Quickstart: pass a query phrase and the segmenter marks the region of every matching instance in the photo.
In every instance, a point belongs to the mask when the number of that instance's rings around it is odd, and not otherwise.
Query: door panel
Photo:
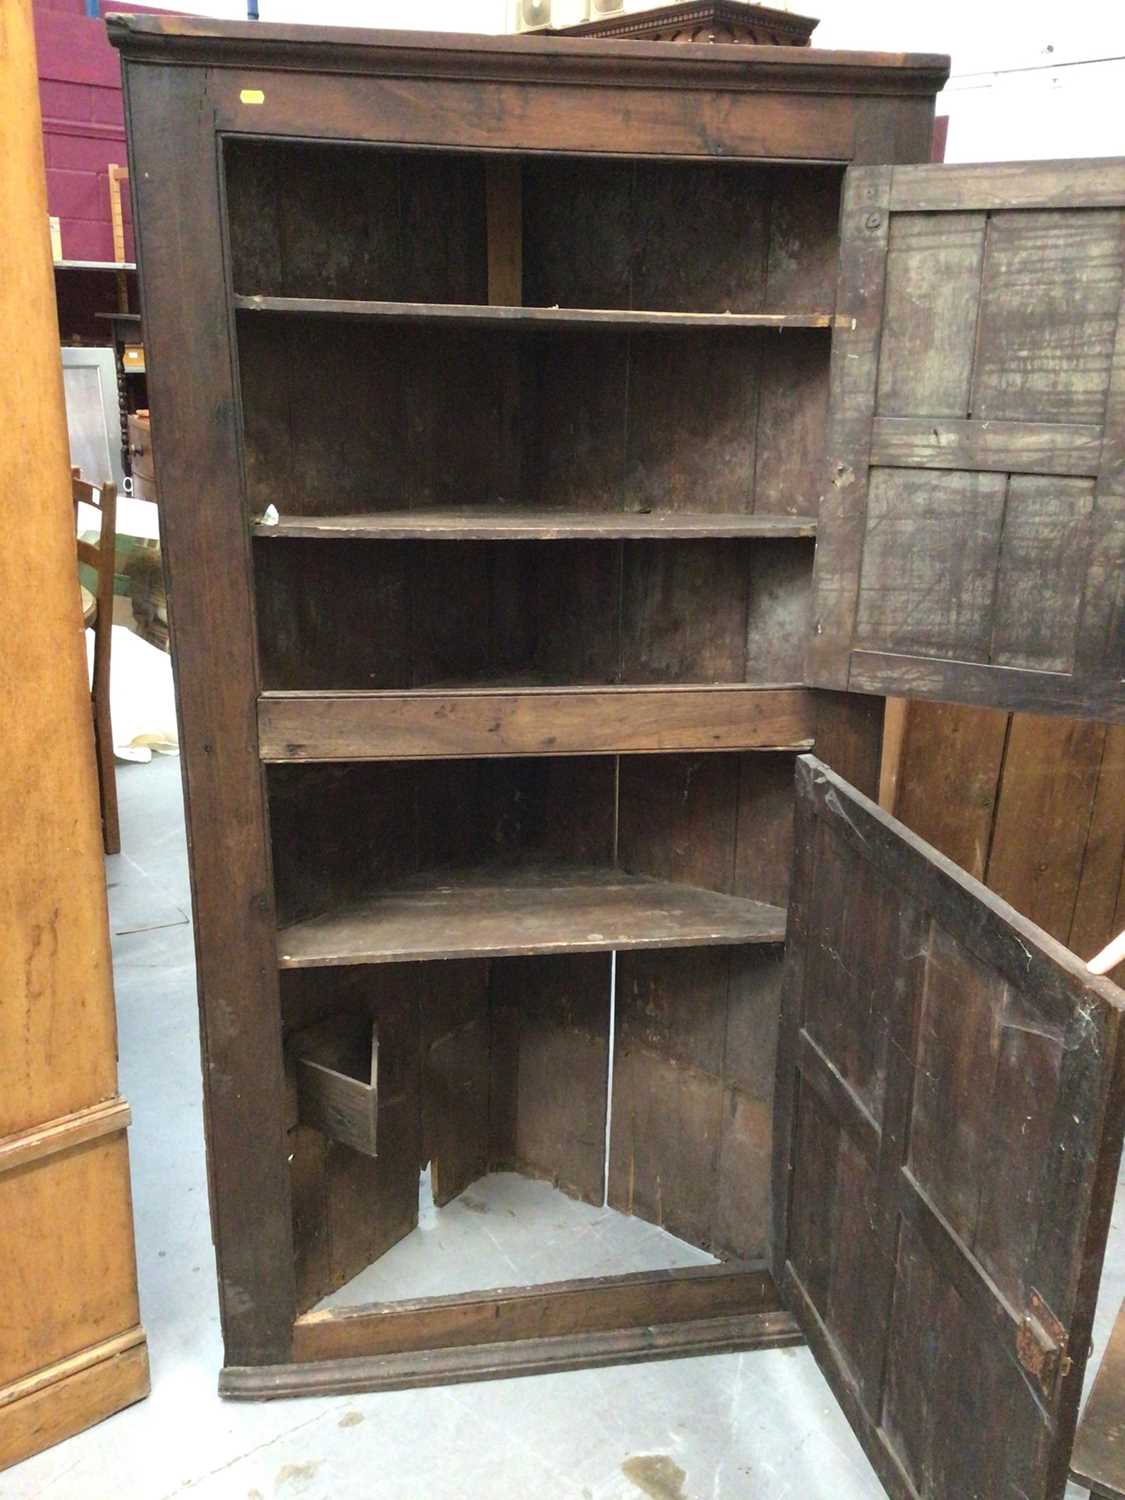
[[[1108,981],[1091,979],[1077,959],[813,758],[798,761],[796,854],[776,1095],[774,1186],[774,1275],[888,1491],[897,1500],[1056,1500],[1063,1492],[1122,1140],[1125,1105],[1125,1049],[1118,1046],[1123,993]]]
[[[1125,161],[997,169],[939,166],[849,169],[843,208],[838,311],[854,321],[834,334],[827,493],[822,501],[816,565],[814,629],[806,674],[811,685],[1124,719],[1125,646]]]

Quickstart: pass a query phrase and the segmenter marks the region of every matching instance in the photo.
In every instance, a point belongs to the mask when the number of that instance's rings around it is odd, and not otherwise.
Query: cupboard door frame
[[[797,858],[792,890],[775,1115],[773,1273],[848,1419],[893,1500],[952,1500],[965,1494],[1026,1493],[1029,1500],[1055,1500],[1064,1490],[1125,1126],[1125,1050],[1119,1043],[1124,994],[871,803],[812,756],[798,761]],[[957,1434],[948,1448],[933,1433],[942,1427]],[[987,1413],[999,1408],[1004,1418],[990,1429]]]
[[[805,671],[809,685],[1123,721],[1125,710],[1125,160],[966,166],[850,167],[845,178],[837,310],[853,320],[834,334],[828,454],[814,577],[814,624]],[[1021,321],[1045,332],[1038,365],[1020,345]],[[1083,329],[1082,348],[1067,348],[1067,330]],[[1053,612],[1043,576],[1058,576]],[[1041,278],[1028,298],[1028,263]],[[1058,272],[1050,276],[1052,238]]]

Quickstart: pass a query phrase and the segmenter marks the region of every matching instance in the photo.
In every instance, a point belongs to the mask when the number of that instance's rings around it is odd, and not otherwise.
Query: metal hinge
[[[1066,1330],[1036,1290],[1032,1289],[1029,1294],[1028,1307],[1016,1333],[1016,1349],[1020,1365],[1037,1383],[1045,1396],[1052,1399],[1058,1379],[1067,1377],[1073,1363],[1067,1352],[1068,1339]]]

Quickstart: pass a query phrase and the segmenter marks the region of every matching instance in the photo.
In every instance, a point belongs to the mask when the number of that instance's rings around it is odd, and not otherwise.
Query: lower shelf
[[[455,958],[782,942],[785,930],[785,911],[777,906],[611,870],[509,870],[460,872],[375,893],[363,904],[287,926],[278,933],[278,962],[283,969]]]
[[[805,1342],[793,1315],[781,1309],[671,1324],[497,1343],[282,1365],[223,1368],[219,1384],[220,1395],[230,1398],[256,1400],[414,1388],[698,1355],[792,1346]]]

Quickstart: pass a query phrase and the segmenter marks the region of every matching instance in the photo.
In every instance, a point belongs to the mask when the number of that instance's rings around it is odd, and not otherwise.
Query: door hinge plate
[[[1035,1289],[1030,1290],[1027,1309],[1016,1333],[1016,1349],[1020,1365],[1037,1383],[1045,1396],[1052,1398],[1058,1380],[1069,1372],[1072,1362],[1067,1353],[1067,1331]]]

